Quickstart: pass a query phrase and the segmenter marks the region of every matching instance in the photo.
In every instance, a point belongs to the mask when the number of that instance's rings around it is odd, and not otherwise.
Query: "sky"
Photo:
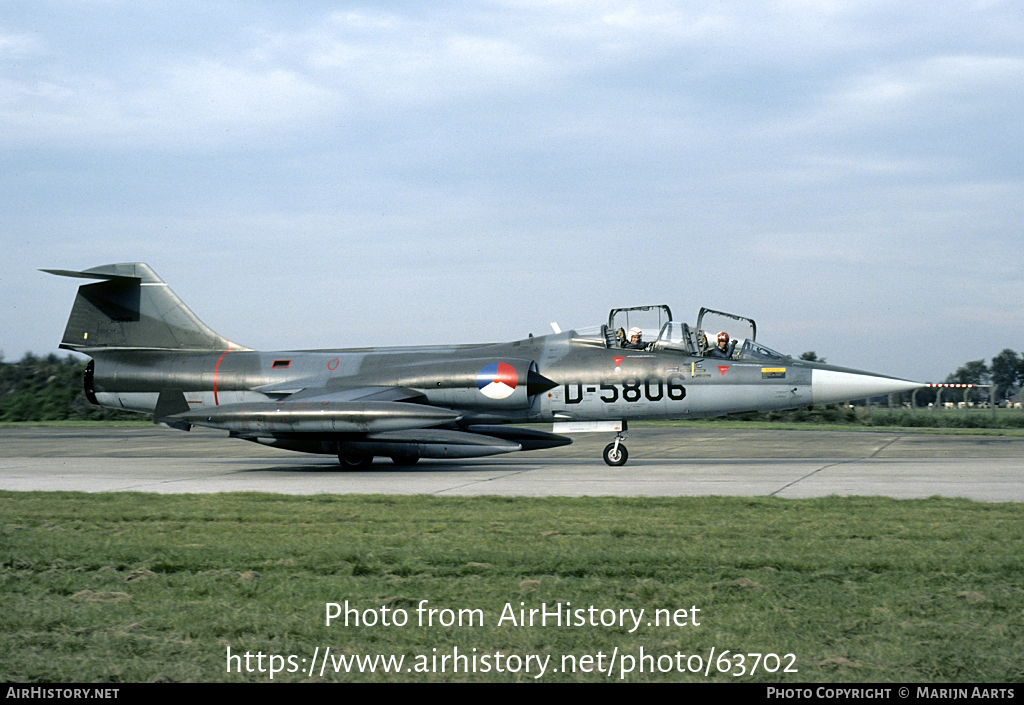
[[[794,356],[811,349],[831,363],[924,381],[941,381],[964,362],[1024,348],[1024,7],[1020,2],[811,0],[682,2],[594,0],[344,2],[0,0],[0,347],[6,361],[56,351],[79,281],[42,274],[39,268],[84,269],[115,262],[145,261],[214,330],[250,348],[285,349],[503,341],[603,323],[610,308],[663,303],[692,324],[701,305],[755,318],[760,342]]]

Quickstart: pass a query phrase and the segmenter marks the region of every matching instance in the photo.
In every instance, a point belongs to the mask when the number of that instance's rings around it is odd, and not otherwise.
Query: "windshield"
[[[741,346],[737,346],[738,352],[734,357],[739,360],[786,360],[788,356],[783,355],[759,343],[746,339]]]

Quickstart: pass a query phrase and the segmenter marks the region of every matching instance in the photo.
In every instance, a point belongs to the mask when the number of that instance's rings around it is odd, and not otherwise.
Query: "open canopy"
[[[728,359],[759,361],[784,360],[788,357],[756,341],[756,324],[753,319],[704,308],[700,309],[696,325],[691,327],[688,323],[673,320],[670,308],[665,304],[611,309],[607,325],[575,331],[576,338],[589,340],[609,348],[623,348],[628,341],[629,331],[639,329],[647,349],[676,351],[691,356],[712,356],[719,332],[727,332],[730,340],[727,351]]]

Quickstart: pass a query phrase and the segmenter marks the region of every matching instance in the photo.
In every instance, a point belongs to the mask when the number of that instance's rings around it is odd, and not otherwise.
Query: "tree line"
[[[70,354],[63,358],[56,354],[40,357],[28,352],[18,363],[5,363],[0,352],[0,422],[79,420],[109,420],[130,418],[139,419],[138,415],[91,405],[85,396],[83,380],[86,363],[75,358]]]
[[[983,359],[965,363],[946,379],[947,383],[974,384],[991,384],[996,386],[1001,398],[1005,398],[1019,391],[1024,384],[1024,356],[1010,349],[1005,349],[992,358],[991,365],[986,365]]]
[[[1009,399],[1019,393],[1024,385],[1024,356],[1011,349],[1005,349],[992,358],[991,364],[987,365],[984,359],[967,362],[945,378],[945,383],[954,384],[991,385],[991,390],[970,390],[967,400],[982,400],[999,403]],[[918,404],[925,404],[934,400],[937,390],[927,389],[918,392],[917,398]],[[942,398],[947,401],[954,401],[946,395]]]

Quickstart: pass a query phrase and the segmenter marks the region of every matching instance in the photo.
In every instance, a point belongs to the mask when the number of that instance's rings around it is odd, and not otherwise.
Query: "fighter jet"
[[[496,344],[262,352],[232,342],[207,327],[145,263],[121,263],[79,271],[45,269],[51,274],[97,281],[80,285],[60,347],[89,355],[84,382],[86,396],[92,404],[153,415],[153,422],[186,431],[195,426],[226,430],[232,437],[293,451],[337,455],[344,469],[366,469],[376,457],[388,457],[401,466],[423,459],[468,458],[562,446],[573,442],[565,433],[604,432],[617,434],[604,450],[604,461],[613,466],[625,465],[629,454],[623,441],[630,421],[703,418],[743,412],[793,409],[901,392],[925,386],[912,381],[795,359],[756,342],[756,323],[747,318],[701,308],[695,327],[673,319],[668,305],[612,309],[607,324],[561,332]],[[552,431],[509,425],[552,423]],[[721,322],[735,332],[715,332]]]

